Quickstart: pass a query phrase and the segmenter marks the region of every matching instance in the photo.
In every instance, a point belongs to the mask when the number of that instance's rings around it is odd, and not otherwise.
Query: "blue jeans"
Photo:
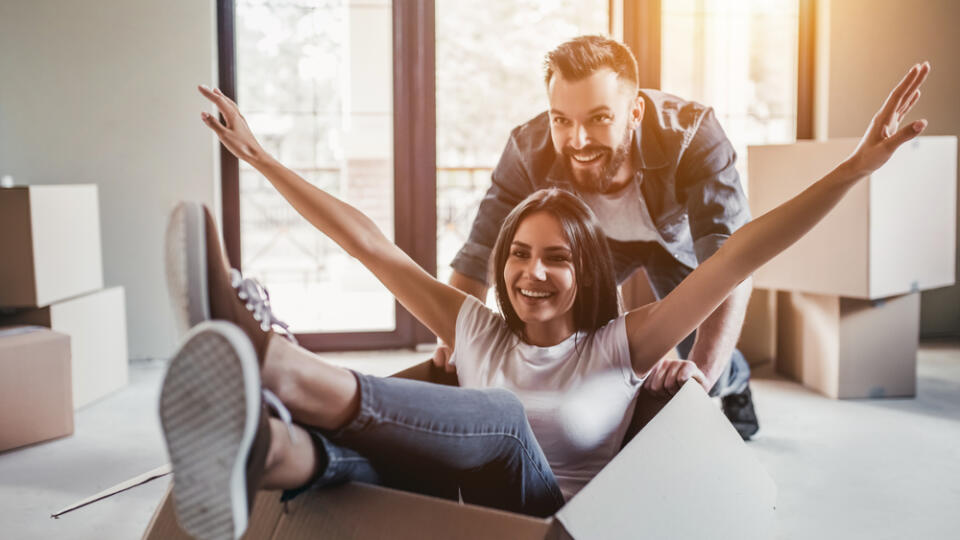
[[[617,282],[621,283],[641,267],[645,269],[650,281],[651,286],[658,299],[667,295],[693,270],[672,257],[659,243],[635,241],[625,242],[608,239],[615,265]],[[709,393],[710,397],[721,397],[744,392],[747,388],[750,376],[750,368],[742,353],[735,349],[723,372]],[[687,359],[692,348],[697,334],[695,330],[676,346],[680,358]]]
[[[428,495],[457,499],[458,495],[466,502],[541,517],[551,516],[564,504],[563,497],[547,461],[531,430],[522,405],[514,394],[504,389],[466,389],[397,378],[379,378],[355,373],[360,393],[360,406],[356,417],[340,430],[332,431],[309,428],[323,466],[317,476],[307,485],[283,494],[286,500],[309,489],[327,487],[350,481],[368,482]]]

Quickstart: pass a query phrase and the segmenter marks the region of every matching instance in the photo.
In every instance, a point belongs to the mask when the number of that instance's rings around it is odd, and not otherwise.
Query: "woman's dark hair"
[[[571,249],[577,287],[577,292],[572,308],[576,330],[592,333],[620,315],[620,306],[610,250],[606,239],[593,212],[576,194],[557,188],[549,188],[534,192],[515,207],[504,220],[494,247],[493,266],[498,304],[509,328],[519,336],[523,336],[524,323],[520,320],[509,299],[507,285],[504,278],[504,268],[511,251],[511,245],[520,223],[528,216],[537,212],[548,212],[558,219]]]

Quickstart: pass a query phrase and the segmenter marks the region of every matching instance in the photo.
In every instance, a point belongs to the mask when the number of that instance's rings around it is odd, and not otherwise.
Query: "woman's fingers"
[[[238,109],[235,103],[220,92],[218,88],[211,89],[204,85],[199,85],[198,88],[201,94],[213,103],[223,116],[225,126],[229,129],[233,129],[233,124],[234,116],[238,113]]]
[[[203,122],[215,132],[218,137],[222,138],[225,132],[226,128],[222,123],[212,115],[206,112],[201,112],[201,118]]]

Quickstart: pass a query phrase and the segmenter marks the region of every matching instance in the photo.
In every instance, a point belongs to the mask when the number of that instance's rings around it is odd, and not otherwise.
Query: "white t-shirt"
[[[643,241],[654,242],[660,240],[660,234],[651,217],[640,187],[641,178],[632,180],[621,190],[613,194],[583,193],[579,194],[591,208],[597,217],[604,233],[609,238],[620,241]]]
[[[586,333],[578,333],[552,347],[539,347],[524,342],[511,332],[503,318],[472,297],[468,297],[461,307],[456,324],[455,347],[450,360],[456,367],[461,386],[475,388],[500,387],[513,391],[523,404],[531,427],[550,465],[565,499],[569,500],[617,454],[631,418],[629,414],[642,381],[632,370],[624,316],[613,320],[588,338]],[[578,432],[568,436],[561,418],[561,410],[564,418],[586,419],[589,424],[611,426],[586,448],[576,443]],[[584,400],[576,390],[584,383],[590,384],[590,399]]]

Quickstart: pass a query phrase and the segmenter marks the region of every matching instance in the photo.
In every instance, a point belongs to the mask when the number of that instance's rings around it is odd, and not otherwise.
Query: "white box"
[[[44,326],[69,336],[72,362],[72,375],[73,407],[79,408],[125,386],[128,379],[128,359],[124,288],[114,287],[55,303],[45,307],[0,317],[0,325],[30,324]]]
[[[957,165],[957,137],[921,137],[904,145],[883,167],[855,186],[829,215],[801,240],[754,273],[754,286],[762,288],[797,291],[864,299],[876,299],[950,285],[955,282]],[[787,145],[751,146],[748,151],[749,195],[752,214],[757,217],[796,195],[831,170],[855,149],[858,139],[838,139],[825,142],[805,141]]]
[[[0,188],[0,252],[3,262],[0,266],[0,307],[42,307],[61,300],[103,288],[103,278],[97,185],[49,185],[10,188]]]
[[[916,362],[919,337],[920,293],[916,293],[872,301],[795,292],[780,292],[777,301],[778,314],[777,363],[778,371],[829,397],[840,398],[913,397],[916,393]]]

